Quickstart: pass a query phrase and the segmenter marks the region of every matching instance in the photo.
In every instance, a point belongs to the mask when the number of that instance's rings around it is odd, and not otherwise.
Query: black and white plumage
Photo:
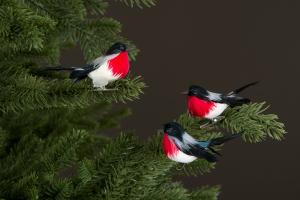
[[[228,106],[233,107],[242,105],[250,102],[250,99],[238,96],[237,94],[247,88],[258,83],[259,82],[252,82],[227,94],[216,93],[207,90],[199,86],[193,85],[189,87],[189,91],[184,94],[188,94],[187,102],[188,110],[190,114],[197,117],[209,119],[214,119],[221,115]]]
[[[221,137],[205,141],[201,141],[197,140],[190,135],[185,131],[181,125],[175,122],[171,122],[164,125],[164,131],[163,146],[164,152],[168,158],[174,161],[182,163],[189,163],[199,158],[203,158],[210,162],[215,162],[218,160],[216,155],[220,155],[213,147],[217,145],[220,145],[241,135],[240,134],[236,134],[228,136]]]
[[[92,79],[93,85],[95,88],[104,89],[107,84],[118,79],[125,78],[128,73],[130,67],[128,54],[126,45],[122,43],[116,43],[110,47],[106,54],[97,58],[93,61],[83,67],[78,67],[66,68],[62,67],[48,68],[48,70],[67,70],[71,71],[70,75],[70,79],[72,79],[75,83],[88,77]]]

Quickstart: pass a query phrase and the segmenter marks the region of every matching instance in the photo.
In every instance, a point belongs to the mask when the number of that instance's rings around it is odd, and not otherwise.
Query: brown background
[[[204,176],[183,178],[183,182],[189,189],[206,184],[222,184],[221,199],[231,200],[270,199],[274,200],[289,199],[300,199],[300,168],[299,145],[300,135],[299,126],[295,126],[299,119],[299,101],[300,27],[300,1],[278,0],[196,0],[192,1],[176,0],[160,0],[155,8],[147,9],[131,9],[113,1],[108,14],[123,23],[123,35],[131,39],[141,50],[136,62],[132,63],[134,73],[143,76],[148,86],[140,100],[129,104],[134,114],[123,122],[123,129],[136,131],[139,136],[145,138],[155,133],[163,123],[174,119],[186,110],[185,97],[178,94],[193,83],[201,85],[216,91],[225,92],[254,80],[260,80],[261,84],[244,92],[244,96],[250,97],[255,101],[267,101],[271,106],[269,112],[277,113],[286,125],[288,134],[284,142],[267,141],[259,144],[246,144],[238,140],[226,145],[222,151],[224,155],[213,172]],[[75,49],[64,54],[63,63],[70,65],[76,65],[84,63],[79,50]]]

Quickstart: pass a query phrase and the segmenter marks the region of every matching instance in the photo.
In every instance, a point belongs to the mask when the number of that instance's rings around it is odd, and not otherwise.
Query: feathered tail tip
[[[256,82],[252,82],[239,88],[232,91],[231,94],[237,94],[249,87],[252,86],[253,86],[259,83],[259,81],[254,81]]]
[[[230,135],[213,139],[211,140],[210,141],[208,148],[211,152],[211,154],[209,151],[205,151],[205,154],[204,152],[203,156],[208,162],[217,162],[218,160],[217,156],[215,155],[222,156],[219,152],[214,149],[213,146],[220,145],[226,142],[239,137],[242,135],[240,134],[233,134],[231,135]]]
[[[240,134],[233,134],[231,135],[225,136],[217,138],[211,140],[210,144],[210,148],[211,146],[220,145],[226,142],[239,137],[242,135]]]

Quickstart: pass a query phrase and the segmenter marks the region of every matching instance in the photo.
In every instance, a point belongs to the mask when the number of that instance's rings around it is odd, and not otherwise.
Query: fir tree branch
[[[53,31],[56,24],[53,20],[46,16],[41,16],[37,15],[33,12],[25,7],[17,4],[12,2],[12,3],[4,5],[0,7],[0,40],[2,47],[0,53],[1,54],[12,56],[19,52],[34,51],[38,52],[42,50],[47,39],[47,32]]]
[[[59,179],[59,180],[51,182],[52,183],[47,184],[43,191],[44,193],[41,194],[41,198],[44,199],[54,199],[61,200],[70,199],[71,196],[73,191],[72,184],[71,182],[67,180]]]
[[[159,199],[164,200],[172,200],[176,199],[181,200],[190,200],[189,194],[188,192],[180,183],[176,182],[171,182],[170,180],[163,183],[158,187],[156,192],[153,192],[151,193],[142,200],[146,200]]]
[[[8,137],[9,137],[7,132],[0,127],[0,158],[6,154],[6,151],[8,143]]]
[[[84,0],[85,6],[89,11],[92,15],[104,15],[106,10],[108,6],[108,3],[102,0]]]
[[[79,84],[74,84],[69,80],[56,80],[46,81],[43,79],[28,75],[26,77],[27,70],[22,70],[15,74],[15,69],[11,70],[9,67],[2,73],[6,75],[2,81],[0,77],[0,87],[2,91],[4,91],[0,99],[1,104],[0,109],[1,113],[14,112],[22,112],[28,110],[40,110],[54,108],[70,108],[68,109],[84,108],[96,103],[111,102],[123,102],[137,99],[142,92],[142,90],[145,86],[140,77],[136,77],[132,79],[125,79],[117,81],[110,86],[116,89],[116,91],[95,91],[90,84],[86,82]]]
[[[198,199],[205,200],[217,200],[220,192],[220,186],[215,186],[211,187],[207,186],[204,186],[199,189],[195,191],[192,192],[191,196],[191,200],[200,200]]]
[[[142,10],[143,6],[150,7],[155,5],[156,1],[154,0],[116,0],[121,2],[123,3],[127,6],[131,7],[135,7],[133,6],[135,5],[140,8],[141,8]]]
[[[198,176],[199,174],[201,175],[206,173],[210,173],[215,167],[215,163],[211,163],[203,159],[199,159],[189,164],[180,164],[177,168],[177,170],[181,170],[180,171],[176,173],[179,173],[190,176]]]
[[[261,103],[254,103],[233,108],[226,111],[225,115],[225,119],[221,121],[219,125],[223,128],[225,128],[231,132],[236,133],[242,133],[244,141],[253,142],[259,142],[264,140],[268,137],[277,140],[283,140],[285,132],[284,128],[284,124],[278,121],[278,116],[274,114],[263,114],[268,108],[268,106],[265,106],[265,102]]]

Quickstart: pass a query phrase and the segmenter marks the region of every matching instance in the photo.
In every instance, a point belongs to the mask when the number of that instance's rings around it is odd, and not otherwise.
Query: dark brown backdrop
[[[143,76],[148,86],[141,100],[128,104],[132,107],[134,115],[123,121],[123,128],[129,130],[135,130],[139,136],[145,138],[155,133],[163,123],[172,120],[186,110],[184,97],[178,94],[192,83],[202,85],[214,90],[225,92],[253,80],[260,80],[261,84],[242,93],[256,101],[266,101],[272,106],[270,112],[277,113],[286,125],[288,134],[284,142],[267,141],[259,144],[245,144],[240,141],[235,141],[225,146],[223,151],[224,155],[213,172],[204,176],[183,178],[184,184],[189,188],[197,187],[206,184],[222,184],[221,199],[236,200],[270,199],[274,200],[289,199],[299,199],[300,192],[299,173],[300,164],[298,152],[299,148],[300,133],[296,124],[299,119],[299,100],[300,30],[299,26],[300,16],[300,1],[278,0],[253,0],[249,1],[227,0],[197,0],[192,1],[176,0],[169,1],[160,0],[155,8],[147,9],[131,9],[117,3],[111,2],[109,14],[120,21],[123,25],[123,34],[132,40],[137,44],[141,51],[136,62],[132,63],[134,73]],[[84,63],[78,49],[64,53],[63,63],[70,65]]]

